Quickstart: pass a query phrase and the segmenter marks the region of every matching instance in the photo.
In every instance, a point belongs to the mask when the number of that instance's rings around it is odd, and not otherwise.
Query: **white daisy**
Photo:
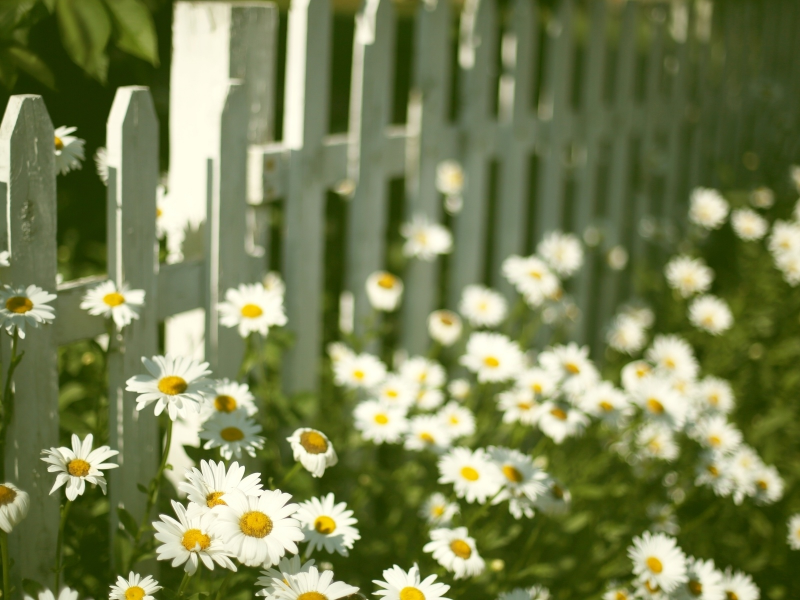
[[[460,509],[458,503],[449,501],[443,494],[437,492],[427,498],[420,508],[420,516],[426,520],[429,525],[445,526],[450,525],[454,516],[459,513]]]
[[[544,493],[539,495],[536,500],[536,505],[543,513],[551,515],[557,515],[566,513],[569,509],[571,504],[571,492],[561,483],[557,480],[551,477],[547,477],[544,481],[547,489]]]
[[[294,460],[298,461],[315,477],[322,477],[326,469],[337,464],[338,457],[332,444],[325,434],[320,431],[309,428],[299,428],[286,440],[290,442],[293,453]]]
[[[540,430],[557,444],[561,443],[568,437],[580,435],[588,424],[589,420],[583,412],[578,409],[561,402],[546,401],[539,406],[537,424]]]
[[[78,129],[75,127],[60,126],[54,130],[55,138],[54,142],[55,154],[55,165],[56,169],[60,174],[64,175],[70,172],[81,168],[81,162],[85,159],[84,148],[85,140],[78,138],[72,134]]]
[[[240,336],[246,337],[254,331],[266,336],[270,327],[286,325],[287,321],[283,305],[283,295],[273,290],[268,290],[260,283],[253,284],[241,284],[236,288],[228,289],[225,294],[225,301],[219,304],[217,308],[220,314],[220,323],[224,326],[237,328]]]
[[[442,408],[437,415],[441,422],[452,438],[458,438],[471,435],[475,432],[475,417],[472,412],[467,408],[452,400]]]
[[[510,423],[519,422],[526,425],[534,425],[537,421],[540,415],[540,405],[533,392],[527,389],[512,389],[500,393],[497,397],[498,405],[499,410],[503,411],[503,422]]]
[[[479,448],[474,451],[464,447],[456,447],[451,449],[438,460],[438,468],[440,473],[439,482],[444,484],[453,483],[456,494],[459,498],[464,498],[470,503],[477,502],[482,504],[499,492],[503,482],[503,477],[495,463],[490,458],[483,449]]]
[[[799,250],[788,253],[781,254],[776,257],[776,266],[781,272],[785,281],[793,287],[796,287],[800,281],[800,250]]]
[[[463,327],[461,319],[456,313],[448,310],[436,310],[429,315],[427,323],[430,337],[435,341],[444,346],[450,346],[458,340],[461,334]]]
[[[378,271],[371,274],[366,281],[366,290],[369,302],[375,310],[393,312],[397,307],[400,301],[403,291],[403,283],[399,278],[385,271]]]
[[[307,572],[301,572],[294,575],[285,574],[284,580],[273,579],[275,586],[274,596],[276,600],[337,600],[355,594],[359,588],[340,582],[333,582],[333,571],[327,570],[320,573],[315,566],[311,566]]]
[[[197,571],[200,561],[210,570],[214,570],[214,563],[225,569],[236,571],[236,567],[231,561],[227,550],[218,534],[210,529],[215,516],[209,511],[204,510],[195,504],[190,504],[188,509],[176,501],[171,502],[178,520],[166,515],[160,515],[160,521],[156,521],[152,524],[156,531],[154,538],[163,544],[156,548],[158,560],[172,560],[171,567],[177,567],[184,564],[184,571],[191,576]]]
[[[722,586],[728,599],[743,600],[759,600],[760,596],[760,590],[755,584],[750,576],[738,571],[734,571],[729,567],[724,571],[722,582]]]
[[[694,223],[706,229],[718,229],[724,223],[729,211],[729,206],[727,202],[717,190],[699,187],[693,190],[690,197],[689,219]]]
[[[432,450],[436,452],[440,452],[451,446],[453,436],[441,418],[437,415],[416,415],[409,420],[409,429],[405,437],[404,447],[409,450]]]
[[[334,375],[336,384],[353,389],[366,388],[373,388],[383,381],[386,376],[386,366],[376,357],[371,354],[364,353],[345,356],[334,362]]]
[[[451,586],[441,583],[435,583],[436,575],[431,575],[422,581],[418,567],[415,563],[407,573],[397,565],[383,571],[383,580],[372,580],[376,585],[382,588],[373,594],[377,596],[383,596],[385,600],[449,600],[444,596]]]
[[[348,510],[345,502],[335,503],[335,496],[331,493],[319,498],[313,498],[300,504],[295,516],[299,523],[304,534],[304,541],[308,542],[306,555],[321,548],[328,552],[347,556],[355,541],[360,539],[360,534],[354,526],[358,520],[352,517],[354,511]]]
[[[436,409],[444,403],[445,397],[444,393],[442,390],[434,388],[421,388],[417,393],[415,400],[415,404],[419,409],[427,411]]]
[[[449,383],[447,388],[450,395],[455,399],[462,402],[468,397],[471,390],[471,387],[469,383],[466,379],[454,379]]]
[[[513,255],[506,258],[502,265],[502,273],[508,281],[513,284],[519,293],[523,295],[527,303],[534,308],[540,306],[546,299],[556,297],[560,290],[560,282],[557,276],[553,274],[545,262],[536,256],[524,257]]]
[[[607,590],[602,596],[602,600],[634,600],[634,592],[626,587],[621,587],[614,585]]]
[[[455,573],[455,579],[477,576],[481,574],[485,567],[485,563],[478,553],[474,539],[468,535],[467,527],[460,527],[453,529],[441,528],[432,530],[430,534],[431,540],[423,547],[423,551],[432,553],[434,559],[446,569]]]
[[[90,315],[102,316],[113,320],[118,330],[121,330],[135,319],[139,319],[139,314],[144,304],[145,290],[130,290],[125,283],[118,289],[114,281],[109,280],[98,285],[87,291],[79,307],[88,311]]]
[[[68,587],[62,587],[57,600],[78,600],[78,592]],[[56,600],[55,596],[51,590],[46,589],[38,593],[38,600]],[[23,600],[35,600],[26,594]]]
[[[653,367],[647,362],[643,360],[638,360],[627,364],[622,368],[621,375],[622,386],[625,391],[629,393],[635,393],[638,388],[644,380],[653,374]]]
[[[629,259],[629,254],[623,245],[614,245],[606,254],[606,262],[611,269],[617,271],[621,271],[627,266]]]
[[[425,261],[432,261],[437,255],[446,254],[452,250],[453,241],[451,232],[439,224],[430,222],[425,215],[415,215],[411,221],[401,225],[401,234],[406,240],[402,250],[406,257],[415,257]]]
[[[580,398],[579,407],[588,414],[601,419],[605,422],[616,426],[630,413],[630,407],[627,395],[607,381],[603,381],[592,387]]]
[[[564,345],[554,346],[540,353],[538,361],[545,370],[560,379],[565,378],[588,378],[592,380],[597,379],[597,372],[596,368],[588,357],[589,351],[588,346],[578,346],[575,342]]]
[[[468,285],[463,290],[458,310],[469,322],[473,327],[494,327],[500,324],[507,314],[507,304],[505,298],[498,292],[480,285]]]
[[[501,593],[498,597],[498,600],[550,600],[551,596],[549,590],[540,586],[534,586],[530,588],[516,588],[508,592]]]
[[[108,153],[107,148],[102,146],[97,148],[94,157],[95,164],[97,173],[104,185],[108,185],[109,168],[108,165]]]
[[[55,299],[56,295],[47,292],[35,285],[30,285],[26,287],[15,287],[5,286],[0,295],[0,324],[11,336],[17,329],[20,339],[25,337],[25,326],[36,328],[40,325],[52,323],[55,317],[54,308],[47,303]]]
[[[674,391],[669,382],[660,377],[652,376],[643,381],[633,396],[633,400],[642,410],[644,414],[649,420],[662,423],[674,429],[680,429],[685,422],[688,404],[681,395]]]
[[[722,583],[722,573],[717,570],[712,560],[703,560],[690,557],[686,561],[688,581],[674,590],[673,595],[676,600],[722,600],[726,598]]]
[[[106,493],[106,480],[102,471],[118,467],[118,464],[104,462],[119,453],[115,450],[111,450],[108,446],[102,446],[92,450],[93,434],[86,435],[82,443],[77,435],[72,434],[72,448],[60,447],[42,451],[46,456],[41,459],[50,465],[47,472],[58,473],[54,485],[50,492],[51,496],[62,485],[67,484],[65,489],[68,500],[72,501],[84,493],[86,482],[100,486],[104,494]]]
[[[647,335],[646,329],[639,320],[628,315],[623,314],[617,316],[612,323],[607,334],[606,339],[610,347],[620,352],[632,355],[640,351],[646,345]]]
[[[0,529],[9,534],[17,524],[24,519],[27,515],[30,503],[30,499],[28,493],[20,489],[10,482],[0,484]]]
[[[800,513],[796,513],[790,517],[787,526],[788,533],[787,534],[787,542],[792,550],[800,550]]]
[[[740,209],[732,212],[731,222],[736,235],[741,239],[747,241],[759,240],[765,236],[768,229],[768,224],[766,220],[753,210],[749,209]]]
[[[703,295],[693,300],[689,307],[689,318],[691,323],[696,327],[706,331],[714,335],[718,335],[729,329],[733,323],[733,316],[726,302],[717,297],[710,295]]]
[[[377,444],[384,443],[398,443],[408,428],[408,423],[403,409],[396,407],[388,407],[376,400],[368,400],[358,404],[354,410],[355,426],[361,433],[364,438]]]
[[[516,378],[516,388],[520,390],[532,393],[535,398],[547,398],[552,396],[556,392],[558,381],[558,377],[550,371],[539,367],[533,367],[520,372]]]
[[[696,259],[682,255],[672,258],[665,268],[665,276],[670,287],[676,290],[685,298],[697,293],[705,292],[709,289],[714,278],[714,272],[700,259]]]
[[[436,187],[439,192],[446,196],[457,196],[461,195],[465,184],[465,174],[460,164],[454,160],[446,160],[439,163],[436,170]]]
[[[646,355],[649,360],[653,362],[658,370],[667,375],[687,379],[692,379],[696,378],[699,368],[698,364],[691,347],[686,341],[676,335],[657,335],[654,340]]]
[[[10,265],[10,252],[6,250],[2,251],[0,251],[0,267],[9,267]]]
[[[288,504],[292,495],[276,490],[264,490],[257,496],[248,496],[235,492],[225,495],[225,504],[215,507],[216,517],[212,527],[224,540],[229,551],[244,565],[253,567],[262,565],[266,568],[277,563],[286,552],[298,553],[297,543],[304,537],[297,520],[292,517],[299,507],[295,504]]]
[[[732,492],[735,484],[731,476],[731,465],[730,461],[725,459],[720,453],[714,452],[707,452],[702,454],[696,468],[696,474],[695,485],[711,487],[715,495],[723,497],[729,496]]]
[[[127,579],[118,575],[116,584],[110,587],[109,600],[154,600],[153,594],[162,589],[154,578],[149,575],[144,577],[131,571]],[[59,600],[62,600],[60,595]]]
[[[509,510],[516,519],[520,519],[523,515],[531,519],[534,515],[533,504],[539,496],[547,492],[547,475],[534,465],[532,458],[516,450],[503,448],[489,447],[489,454],[503,475],[503,488],[493,501],[493,504],[498,504],[505,500],[509,500]]]
[[[388,406],[395,406],[407,410],[415,403],[419,389],[419,385],[409,379],[397,374],[389,374],[384,381],[374,389],[374,393],[379,401]]]
[[[420,356],[414,356],[404,361],[399,369],[399,375],[414,385],[426,388],[440,388],[446,383],[446,373],[443,367],[439,363]]]
[[[137,375],[127,380],[126,390],[137,393],[137,411],[156,401],[155,416],[160,415],[166,407],[170,418],[173,422],[178,416],[186,418],[189,409],[197,413],[206,396],[213,394],[212,382],[204,377],[211,373],[206,362],[201,363],[194,359],[186,357],[176,357],[169,354],[165,356],[155,356],[151,359],[143,357],[141,361],[150,375]]]
[[[760,465],[757,469],[754,477],[755,481],[755,491],[754,498],[757,504],[765,505],[774,503],[782,498],[784,489],[784,482],[776,468],[774,466]]]
[[[699,406],[702,411],[725,414],[730,413],[734,405],[734,396],[729,382],[719,378],[710,376],[703,379],[695,389],[695,401]]]
[[[256,424],[254,420],[248,417],[245,409],[238,409],[230,413],[222,412],[217,412],[213,416],[203,423],[203,429],[199,434],[200,439],[208,440],[204,445],[205,450],[220,447],[220,454],[226,461],[234,457],[240,459],[243,451],[255,458],[256,450],[264,447],[265,438],[258,435],[262,430],[261,426]]]
[[[178,489],[187,494],[189,501],[201,507],[210,508],[226,504],[227,495],[238,492],[248,496],[257,496],[261,493],[260,473],[253,473],[244,478],[245,468],[236,462],[232,462],[226,471],[226,465],[222,462],[200,460],[200,469],[193,468],[186,473],[187,482],[178,483]]]
[[[648,423],[639,428],[636,434],[636,442],[640,451],[642,456],[646,458],[652,458],[671,462],[676,459],[679,453],[679,448],[675,440],[673,431],[666,425],[662,423]]]
[[[568,277],[575,273],[583,264],[583,250],[578,237],[572,234],[555,231],[546,234],[537,246],[537,252],[557,274],[563,277]]]
[[[524,365],[524,360],[522,352],[517,344],[502,334],[483,332],[476,332],[471,335],[467,343],[466,352],[460,359],[460,363],[476,374],[480,382],[487,382],[506,381],[515,377],[520,373]]]
[[[327,347],[326,350],[333,364],[335,364],[343,360],[352,359],[356,354],[342,342],[330,342]]]
[[[714,415],[703,419],[690,432],[691,437],[697,441],[706,448],[724,453],[730,453],[735,451],[742,442],[742,434],[735,426],[731,425],[723,415]]]
[[[789,255],[796,255],[800,250],[800,223],[796,222],[789,222],[781,220],[776,220],[773,225],[771,234],[768,240],[768,247],[770,251],[774,256]]]
[[[664,593],[669,593],[688,581],[686,570],[686,557],[677,545],[675,539],[660,533],[652,534],[646,531],[642,536],[633,539],[633,545],[628,548],[628,555],[633,563],[633,571],[641,583],[660,588]]]
[[[759,187],[752,191],[750,198],[751,204],[755,207],[764,209],[771,208],[774,203],[774,193],[770,188],[764,187]]]
[[[255,404],[255,398],[247,384],[226,379],[212,381],[212,392],[207,401],[201,405],[201,417],[205,420],[218,412],[225,413],[231,413],[239,409],[243,409],[249,417],[256,414],[258,409]]]
[[[282,581],[285,575],[295,575],[299,573],[307,573],[315,563],[314,558],[302,563],[299,555],[294,555],[293,557],[282,557],[278,564],[267,570],[261,571],[262,576],[257,579],[256,584],[264,588],[257,592],[255,596],[265,596],[272,599],[276,590],[274,579]]]

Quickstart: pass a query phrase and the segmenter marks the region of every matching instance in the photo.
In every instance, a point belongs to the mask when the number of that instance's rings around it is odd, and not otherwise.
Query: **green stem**
[[[7,532],[0,530],[0,551],[2,555],[3,583],[3,598],[10,598],[10,564],[8,549],[8,543]]]
[[[184,593],[185,590],[189,582],[190,576],[188,572],[185,572],[181,583],[178,592],[178,598],[179,598],[183,597]]]
[[[57,539],[57,550],[55,569],[55,594],[57,597],[60,589],[60,576],[62,568],[61,563],[63,551],[63,545],[64,531],[67,518],[72,503],[68,498],[61,510],[61,515]]]
[[[280,482],[279,487],[282,488],[298,471],[302,468],[302,464],[298,460],[293,466],[286,474]]]
[[[13,417],[14,407],[13,384],[13,377],[16,369],[24,354],[17,355],[19,336],[18,328],[15,327],[12,337],[11,354],[4,385],[2,399],[0,399],[0,405],[2,405],[2,431],[0,435],[0,480],[5,480],[5,450],[7,437],[7,433]]]
[[[221,600],[223,591],[230,575],[232,571],[228,570],[220,585],[220,586],[217,591],[217,593],[215,597],[215,600]]]
[[[504,489],[501,488],[476,511],[467,523],[466,526],[468,531],[476,521],[487,512],[492,503],[495,499]]]

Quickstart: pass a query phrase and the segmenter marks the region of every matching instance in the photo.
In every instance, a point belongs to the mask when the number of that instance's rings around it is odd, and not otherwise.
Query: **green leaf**
[[[137,483],[136,486],[139,491],[144,494],[148,494],[149,493],[146,487],[140,483]]]
[[[133,538],[135,538],[138,530],[138,525],[132,515],[125,509],[119,506],[117,509],[118,518],[124,529]]]
[[[11,90],[16,82],[17,76],[17,68],[16,63],[8,51],[8,49],[0,49],[0,81],[6,89]]]
[[[154,22],[151,14],[146,5],[139,0],[103,0],[112,15],[118,36],[115,43],[120,49],[146,61],[154,66],[158,66],[158,48]]]
[[[105,50],[111,34],[111,20],[104,6],[100,0],[57,0],[56,7],[56,12],[63,43],[65,48],[71,59],[87,73],[102,83],[106,81],[108,66],[108,57]]]

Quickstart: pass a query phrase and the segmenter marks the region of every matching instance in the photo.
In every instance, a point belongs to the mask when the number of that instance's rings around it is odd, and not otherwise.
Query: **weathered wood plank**
[[[29,328],[18,349],[26,353],[15,373],[15,409],[7,436],[4,466],[6,480],[13,482],[30,495],[29,515],[13,531],[10,537],[10,553],[15,562],[12,573],[18,590],[21,578],[50,581],[54,562],[59,516],[59,499],[63,497],[63,489],[51,496],[49,492],[54,479],[40,459],[42,449],[58,446],[58,386],[56,328],[51,324],[37,329]],[[54,157],[54,129],[43,100],[40,96],[22,95],[10,98],[0,129],[0,180],[6,185],[7,195],[2,198],[3,210],[9,215],[7,234],[11,252],[11,266],[5,270],[4,281],[15,286],[36,285],[51,293],[56,291],[56,180]],[[7,372],[10,353],[9,337],[3,332],[0,347],[3,373]]]

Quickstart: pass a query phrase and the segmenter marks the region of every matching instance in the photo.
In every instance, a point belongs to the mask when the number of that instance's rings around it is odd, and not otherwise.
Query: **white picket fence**
[[[543,232],[559,228],[579,232],[598,224],[605,235],[602,249],[625,243],[636,262],[644,253],[629,231],[645,215],[672,217],[682,210],[687,190],[700,182],[708,127],[702,117],[715,111],[701,92],[709,72],[709,2],[658,4],[630,1],[619,7],[597,0],[586,4],[562,0],[551,14],[529,0],[511,0],[506,14],[499,14],[495,0],[466,0],[459,12],[445,0],[420,1],[415,20],[412,91],[405,125],[391,125],[396,9],[388,0],[367,0],[356,18],[348,134],[328,135],[332,13],[329,0],[295,0],[288,15],[283,140],[274,142],[275,86],[279,14],[272,4],[247,2],[177,2],[175,10],[170,108],[170,199],[194,224],[205,222],[205,257],[173,264],[158,264],[155,224],[159,148],[158,121],[147,88],[119,88],[108,121],[108,278],[147,290],[145,311],[112,343],[117,349],[109,362],[110,445],[120,451],[120,469],[111,472],[110,506],[123,505],[138,518],[146,501],[135,485],[149,481],[159,457],[157,423],[150,410],[139,413],[123,382],[141,371],[140,357],[157,354],[158,323],[167,320],[167,347],[192,351],[180,338],[188,332],[204,342],[203,353],[217,376],[235,377],[244,347],[236,332],[220,327],[214,307],[226,288],[265,276],[268,203],[283,201],[286,227],[280,233],[289,325],[297,340],[286,359],[284,379],[288,392],[316,388],[321,343],[326,191],[351,188],[345,286],[354,296],[357,322],[368,310],[363,284],[368,274],[384,266],[389,180],[406,178],[406,215],[422,214],[442,220],[442,199],[435,187],[435,167],[445,159],[459,160],[468,176],[461,213],[454,217],[455,250],[450,260],[447,305],[454,305],[464,285],[483,280],[488,255],[492,257],[490,284],[508,292],[498,268],[507,254],[528,252]],[[2,281],[58,289],[55,325],[29,334],[16,380],[16,409],[6,456],[6,474],[32,495],[30,515],[11,536],[17,576],[47,581],[54,561],[59,506],[39,451],[58,442],[57,346],[106,333],[104,321],[79,309],[81,296],[104,277],[56,284],[56,182],[53,159],[53,126],[40,96],[14,96],[0,128],[0,193],[7,201],[0,242],[11,251],[11,267],[2,273]],[[592,259],[570,289],[585,316],[574,333],[579,342],[591,341],[626,289],[625,277]],[[404,275],[403,345],[413,353],[427,345],[425,319],[438,302],[440,264],[412,261]],[[449,119],[452,67],[458,65],[458,118]],[[490,192],[490,163],[499,164],[498,188]],[[494,227],[492,252],[486,245],[489,223]],[[457,22],[459,37],[454,45],[449,32]],[[181,317],[199,309],[205,316]],[[491,220],[489,195],[496,197]]]

